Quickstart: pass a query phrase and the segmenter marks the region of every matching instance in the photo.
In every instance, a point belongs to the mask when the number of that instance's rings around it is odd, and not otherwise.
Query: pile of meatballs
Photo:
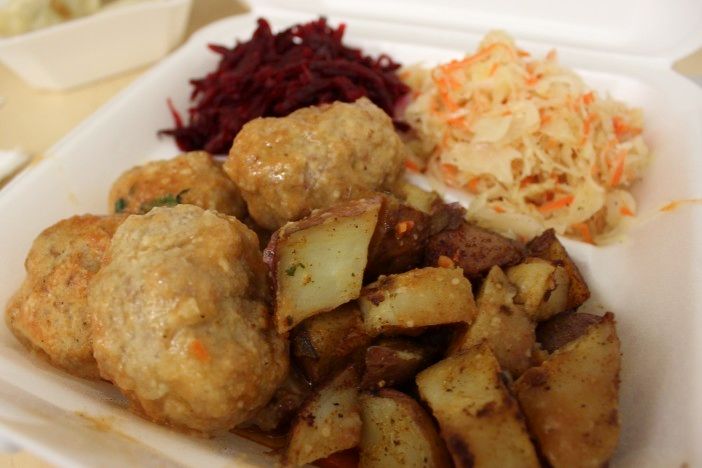
[[[59,221],[36,238],[25,262],[26,279],[6,308],[6,325],[26,348],[69,374],[88,379],[105,379],[118,387],[138,414],[155,422],[190,432],[209,435],[228,430],[257,416],[290,373],[287,336],[277,334],[272,323],[272,304],[268,273],[260,249],[272,232],[289,222],[303,218],[312,211],[380,191],[391,191],[402,172],[406,151],[389,117],[364,97],[352,104],[337,103],[298,110],[285,118],[260,118],[247,123],[237,137],[223,166],[207,153],[194,152],[133,168],[117,178],[109,193],[110,215],[82,215]]]

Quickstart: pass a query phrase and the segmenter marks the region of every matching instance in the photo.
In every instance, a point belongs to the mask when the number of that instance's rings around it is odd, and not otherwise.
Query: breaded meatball
[[[207,153],[202,151],[186,153],[169,160],[156,161],[132,168],[120,176],[112,186],[109,196],[109,206],[116,212],[143,214],[156,206],[172,206],[178,204],[190,204],[240,218],[245,215],[245,204],[236,185],[224,173],[221,166]]]
[[[25,262],[27,276],[20,289],[9,302],[6,314],[7,326],[25,346],[48,360],[51,364],[79,377],[99,379],[99,373],[92,352],[92,344],[87,306],[88,284],[100,267],[102,257],[118,225],[125,219],[126,215],[99,216],[84,215],[63,220],[43,231],[34,242]]]
[[[224,169],[240,189],[253,219],[264,228],[275,230],[288,221],[300,219],[316,208],[327,208],[341,201],[363,197],[371,192],[390,190],[401,173],[406,152],[404,145],[395,132],[391,119],[379,108],[364,97],[352,104],[337,102],[326,106],[303,108],[283,118],[261,118],[251,121],[244,126],[235,139]]]
[[[179,205],[173,208],[157,207],[144,216],[130,216],[116,232],[101,269],[92,282],[89,294],[89,303],[93,316],[94,353],[102,376],[117,385],[131,401],[135,410],[151,420],[174,427],[208,433],[226,430],[247,419],[267,402],[285,377],[289,367],[286,339],[276,334],[270,317],[267,273],[255,234],[235,218],[191,205]]]

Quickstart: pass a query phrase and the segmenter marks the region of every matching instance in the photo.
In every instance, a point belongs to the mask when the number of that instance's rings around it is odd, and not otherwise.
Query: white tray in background
[[[702,464],[702,287],[702,206],[686,206],[666,215],[657,210],[672,199],[702,198],[702,91],[665,67],[638,57],[565,46],[558,48],[562,62],[577,69],[592,87],[645,109],[645,137],[656,155],[646,179],[635,190],[641,212],[648,220],[632,230],[627,242],[602,248],[575,242],[566,243],[593,290],[591,308],[616,312],[623,349],[621,412],[623,426],[621,442],[612,466],[660,467]],[[114,179],[126,169],[149,159],[173,156],[178,151],[170,139],[157,139],[156,130],[173,125],[165,103],[170,96],[180,110],[186,108],[189,91],[188,78],[201,76],[216,65],[217,57],[206,49],[207,42],[233,44],[234,38],[248,39],[259,14],[267,16],[276,30],[314,17],[309,14],[260,9],[256,13],[230,18],[210,25],[80,125],[50,151],[45,159],[12,181],[0,195],[0,304],[5,304],[24,278],[23,261],[34,237],[44,228],[75,213],[107,213],[107,192]],[[29,356],[5,328],[0,326],[0,434],[60,465],[81,466],[183,465],[194,466],[258,466],[272,463],[258,446],[234,437],[212,440],[194,438],[151,424],[128,412],[124,401],[109,384],[90,383],[68,376]],[[403,63],[444,61],[476,48],[480,34],[447,31],[418,25],[411,27],[370,20],[348,19],[347,43],[360,45],[369,53],[387,52]],[[520,40],[520,45],[539,56],[555,45]]]

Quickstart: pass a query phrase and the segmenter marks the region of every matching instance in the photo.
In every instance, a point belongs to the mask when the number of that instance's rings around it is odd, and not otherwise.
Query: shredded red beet
[[[249,41],[237,44],[232,50],[220,45],[209,45],[210,49],[222,56],[217,69],[203,78],[191,80],[192,89],[188,125],[183,125],[180,115],[169,101],[169,106],[175,122],[175,129],[160,130],[159,134],[175,136],[178,147],[185,151],[204,150],[214,154],[227,153],[235,136],[246,122],[261,116],[284,116],[299,108],[336,101],[352,102],[363,96],[367,97],[392,117],[396,102],[410,90],[394,73],[401,66],[384,54],[376,59],[363,55],[361,50],[345,46],[342,42],[345,27],[344,23],[335,29],[329,27],[324,17],[306,24],[297,25],[275,35],[265,19],[258,19],[258,27]]]

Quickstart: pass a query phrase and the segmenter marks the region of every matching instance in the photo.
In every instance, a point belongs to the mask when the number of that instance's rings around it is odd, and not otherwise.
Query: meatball
[[[102,376],[111,381],[130,399],[135,410],[153,421],[182,429],[211,433],[229,429],[250,417],[268,401],[287,374],[289,367],[286,339],[276,334],[270,317],[267,273],[255,234],[235,218],[191,205],[180,205],[171,208],[157,207],[144,216],[130,216],[117,230],[100,271],[94,278],[89,291],[89,305],[93,314],[94,355]]]
[[[117,227],[125,219],[125,215],[101,216],[84,215],[63,220],[43,231],[34,242],[25,262],[27,276],[20,289],[10,301],[6,313],[7,326],[25,346],[48,360],[51,364],[79,377],[99,379],[99,372],[92,354],[92,344],[87,306],[88,283],[100,267],[101,260]]]
[[[264,228],[275,230],[288,221],[300,219],[316,208],[327,208],[341,201],[363,197],[371,192],[391,190],[402,170],[406,149],[394,129],[391,119],[380,109],[364,97],[352,104],[336,102],[330,105],[300,109],[284,118],[261,118],[251,121],[244,126],[235,139],[224,169],[241,190],[252,218]]]
[[[120,176],[112,186],[109,196],[109,206],[116,212],[143,214],[156,206],[172,206],[178,204],[191,204],[241,218],[245,213],[245,205],[238,189],[223,171],[221,166],[207,152],[189,152],[168,160],[156,161],[132,168]]]

